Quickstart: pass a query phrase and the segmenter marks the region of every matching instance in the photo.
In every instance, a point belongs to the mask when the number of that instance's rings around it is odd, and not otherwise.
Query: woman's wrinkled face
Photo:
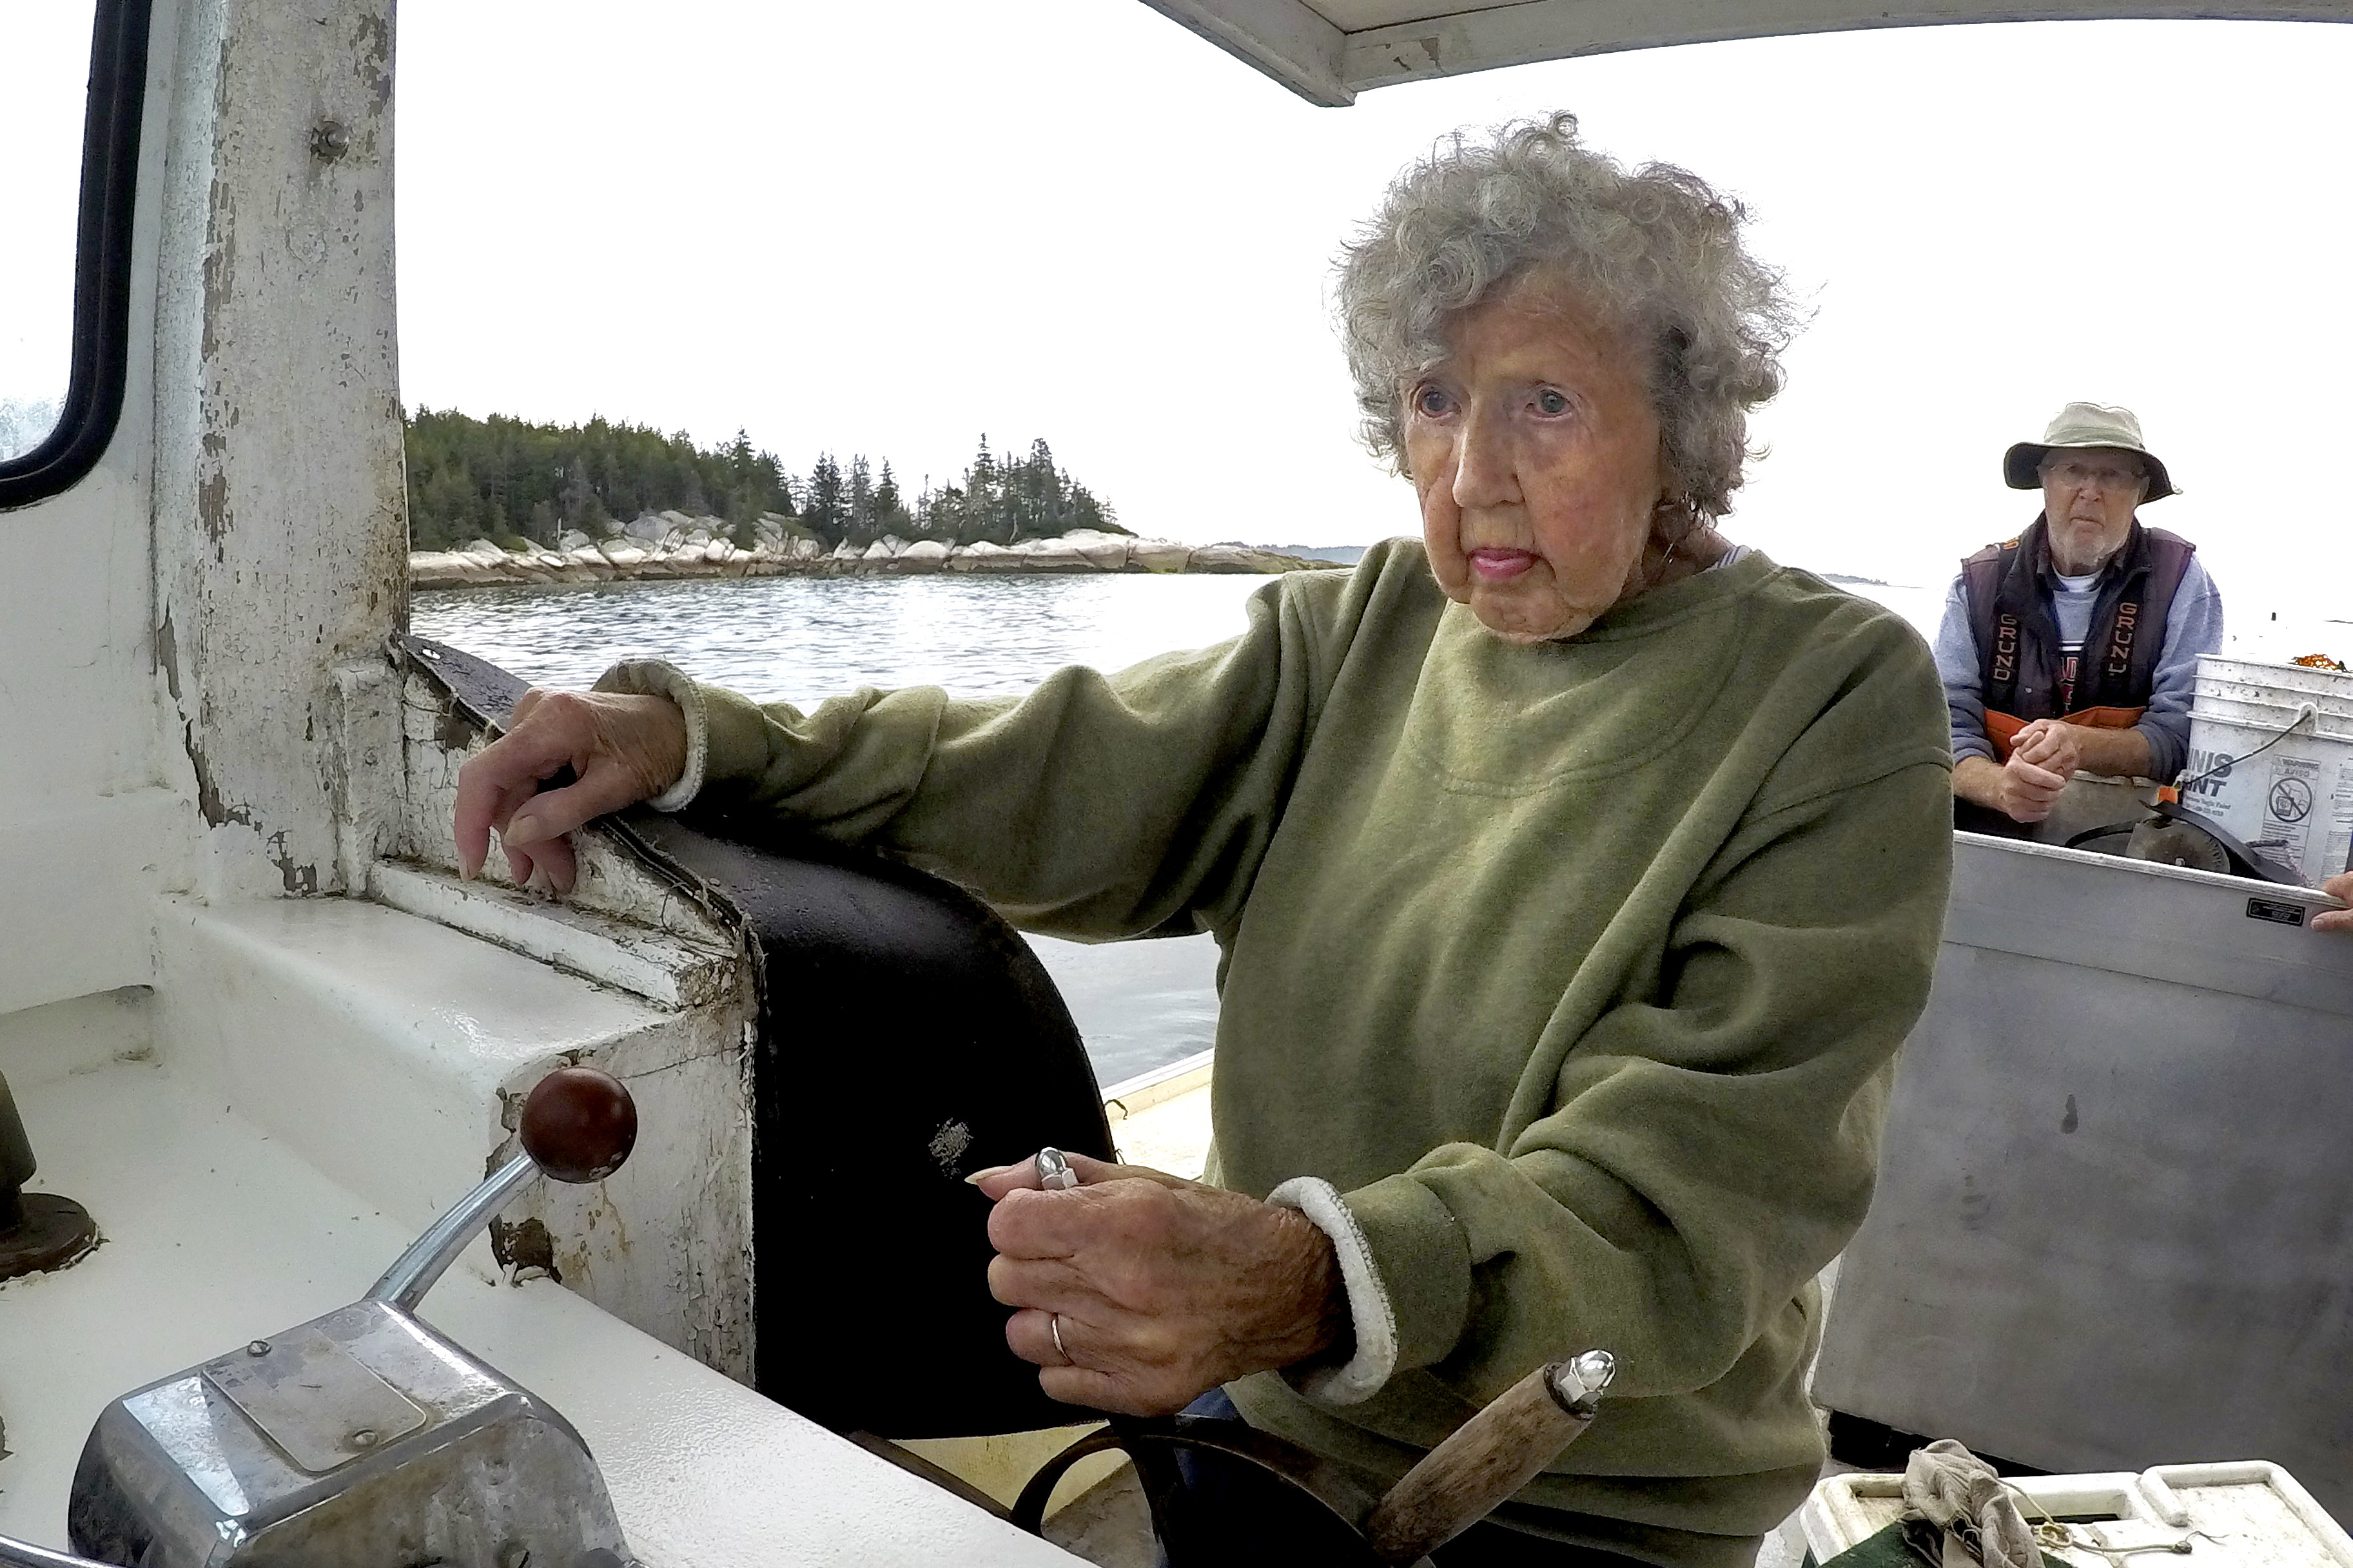
[[[1636,353],[1562,285],[1530,277],[1464,312],[1451,325],[1446,359],[1402,385],[1406,462],[1419,497],[1428,556],[1440,586],[1493,631],[1514,642],[1531,642],[1575,636],[1630,593],[1640,574],[1654,512],[1671,485],[1661,454],[1661,433]]]

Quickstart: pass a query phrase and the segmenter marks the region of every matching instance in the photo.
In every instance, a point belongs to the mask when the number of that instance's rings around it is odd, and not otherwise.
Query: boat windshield
[[[5,238],[0,240],[0,464],[34,449],[47,437],[58,422],[71,368],[78,198],[94,13],[93,0],[58,0],[14,9],[6,24],[7,44],[0,52],[0,180],[5,180]]]

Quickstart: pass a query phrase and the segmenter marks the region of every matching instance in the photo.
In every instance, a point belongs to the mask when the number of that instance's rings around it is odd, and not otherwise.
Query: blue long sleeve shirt
[[[2225,627],[2220,591],[2200,562],[2193,555],[2169,609],[2147,711],[2134,727],[2147,741],[2151,756],[2148,777],[2169,782],[2180,772],[2188,752],[2190,709],[2199,655],[2220,652]],[[1985,727],[1981,659],[1971,625],[1964,580],[1957,574],[1948,593],[1933,650],[1947,700],[1955,760],[1974,756],[1998,761]],[[2053,595],[2052,608],[2063,644],[2072,647],[2085,640],[2097,594],[2097,575],[2062,582],[2062,591]]]

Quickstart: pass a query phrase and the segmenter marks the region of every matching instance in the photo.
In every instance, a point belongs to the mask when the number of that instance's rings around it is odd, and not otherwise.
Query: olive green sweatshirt
[[[1262,1373],[1229,1391],[1250,1419],[1386,1483],[1478,1407],[1540,1363],[1599,1345],[1616,1352],[1621,1373],[1593,1429],[1520,1495],[1510,1522],[1672,1563],[1734,1563],[1805,1497],[1822,1451],[1800,1382],[1818,1333],[1815,1275],[1847,1242],[1869,1204],[1892,1058],[1926,999],[1950,870],[1948,729],[1928,650],[1894,614],[1756,554],[1639,597],[1563,643],[1510,646],[1439,593],[1418,544],[1392,541],[1351,572],[1287,575],[1255,595],[1240,637],[1109,675],[1066,668],[1021,700],[952,700],[937,689],[862,690],[804,713],[698,686],[684,693],[704,798],[787,813],[830,837],[877,847],[971,888],[1023,929],[1090,942],[1208,930],[1223,948],[1211,1179],[1253,1195],[1316,1177],[1345,1205],[1337,1242],[1375,1277],[1350,1280],[1358,1336],[1388,1341],[1356,1386]]]

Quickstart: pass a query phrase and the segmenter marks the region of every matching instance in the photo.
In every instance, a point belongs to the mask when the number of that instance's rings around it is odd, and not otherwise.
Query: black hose
[[[2082,831],[2063,841],[2063,847],[2075,848],[2097,838],[2121,834],[2130,834],[2138,825],[2136,821],[2105,825]]]
[[[2229,771],[2240,763],[2260,754],[2284,739],[2307,719],[2317,720],[2318,714],[2316,704],[2306,703],[2293,721],[2269,741],[2247,753],[2222,761],[2192,777],[2179,778],[2173,787],[2178,791],[2185,791],[2216,773]]]

